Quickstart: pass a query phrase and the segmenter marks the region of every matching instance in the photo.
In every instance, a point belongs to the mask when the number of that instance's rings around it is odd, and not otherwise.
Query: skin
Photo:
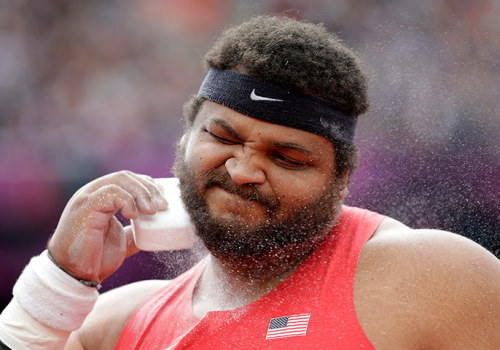
[[[373,236],[363,247],[357,269],[354,288],[354,300],[359,321],[367,336],[377,349],[497,349],[500,342],[500,263],[494,256],[472,241],[448,232],[429,230],[413,230],[389,218],[383,221]],[[282,215],[297,202],[309,202],[328,181],[334,163],[332,145],[322,137],[302,131],[253,119],[211,102],[206,102],[184,140],[186,159],[198,175],[217,167],[225,167],[234,182],[241,184],[255,183],[266,193],[280,196],[282,205],[278,215]],[[151,179],[129,173],[117,173],[97,180],[80,190],[69,202],[49,246],[58,262],[77,277],[101,281],[116,269],[126,256],[136,250],[130,239],[128,229],[123,230],[113,223],[112,213],[121,208],[125,217],[134,218],[141,212],[152,213],[165,207]],[[198,284],[193,301],[193,310],[199,318],[212,310],[230,309],[243,306],[259,298],[287,278],[307,256],[306,252],[296,249],[293,257],[280,270],[265,269],[272,264],[262,259],[258,276],[252,276],[253,269],[237,268],[221,257],[212,257]],[[122,287],[101,295],[95,308],[79,331],[72,333],[66,349],[113,349],[127,320],[140,304],[169,281],[144,281]],[[214,187],[206,193],[212,214],[228,220],[241,220],[253,225],[260,223],[263,209],[256,204]],[[77,259],[68,256],[67,251],[81,231],[86,233],[82,244],[85,249]],[[286,142],[300,143],[301,151],[280,147]],[[339,188],[339,206],[345,194],[345,188]],[[115,252],[115,258],[106,257],[110,250]],[[234,133],[227,130],[237,131],[238,139],[232,139]],[[308,185],[309,191],[298,191]],[[221,128],[221,119],[227,126]]]
[[[279,210],[272,214],[272,220],[285,220],[293,208],[301,208],[317,199],[326,197],[325,190],[330,192],[333,188],[332,179],[334,156],[332,143],[323,138],[305,131],[288,128],[250,118],[239,119],[235,112],[207,100],[181,148],[183,149],[187,167],[193,171],[196,183],[204,183],[199,179],[214,169],[229,174],[231,180],[238,186],[253,185],[264,196],[279,200]],[[243,263],[234,262],[229,256],[224,256],[213,250],[214,262],[227,270],[226,274],[231,274],[239,280],[250,279],[254,281],[262,281],[264,285],[274,278],[284,273],[304,259],[305,255],[324,239],[331,230],[328,226],[325,230],[309,234],[309,240],[301,244],[290,245],[281,249],[272,249],[262,256],[248,256]],[[269,220],[265,205],[244,198],[218,187],[205,188],[198,186],[197,191],[204,197],[211,215],[228,224],[255,227]]]
[[[119,268],[125,258],[138,251],[133,242],[131,227],[124,228],[114,216],[119,209],[127,219],[137,219],[140,213],[153,214],[160,210],[165,210],[168,204],[161,194],[160,190],[150,177],[136,174],[126,171],[120,171],[100,178],[89,183],[76,192],[69,201],[64,210],[54,234],[49,242],[48,247],[58,264],[75,277],[86,280],[101,282]]]

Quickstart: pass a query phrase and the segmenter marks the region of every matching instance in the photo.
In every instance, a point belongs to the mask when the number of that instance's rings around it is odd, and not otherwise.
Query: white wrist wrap
[[[58,350],[63,349],[71,332],[54,329],[44,325],[38,322],[27,313],[24,310],[14,298],[0,314],[0,340],[11,349],[16,350],[22,350],[26,349],[33,350]]]
[[[63,331],[73,331],[79,328],[92,309],[98,297],[98,293],[96,289],[84,285],[63,271],[50,260],[45,250],[40,256],[34,257],[26,267],[13,288],[14,298],[29,315],[44,325]]]

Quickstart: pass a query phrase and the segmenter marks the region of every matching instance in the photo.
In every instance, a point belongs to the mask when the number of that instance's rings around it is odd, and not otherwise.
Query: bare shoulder
[[[169,281],[163,280],[147,280],[133,283],[114,289],[100,295],[98,300],[93,310],[89,315],[80,329],[72,334],[65,349],[114,349],[119,337],[129,318],[138,307],[156,292],[168,284]]]
[[[381,345],[377,349],[383,349],[385,344],[399,337],[404,345],[398,348],[421,348],[454,349],[458,348],[479,349],[495,349],[500,343],[500,261],[492,254],[474,242],[457,234],[436,230],[414,230],[392,219],[386,219],[380,226],[375,235],[364,246],[360,257],[356,274],[355,291],[356,310],[362,326],[370,340]],[[390,340],[382,334],[392,334],[394,339]]]

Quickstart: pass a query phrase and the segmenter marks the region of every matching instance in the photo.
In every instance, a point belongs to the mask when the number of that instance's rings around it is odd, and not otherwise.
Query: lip
[[[217,203],[224,207],[226,211],[239,214],[247,212],[254,208],[258,208],[261,210],[266,210],[263,204],[251,199],[244,197],[239,194],[232,191],[228,190],[221,186],[212,186],[207,190],[218,197]],[[212,201],[211,201],[213,205],[217,201]]]
[[[246,201],[259,202],[256,200],[248,197],[250,197],[250,196],[243,194],[239,191],[232,190],[222,183],[214,183],[207,187],[207,191],[208,190],[212,188],[217,188],[227,193],[238,197]]]
[[[237,198],[242,201],[247,202],[255,202],[256,204],[256,201],[248,198],[238,193],[227,189],[222,186],[214,186],[213,188],[217,189],[223,192],[233,198]]]
[[[280,207],[280,203],[272,198],[267,196],[258,189],[256,188],[242,188],[234,187],[224,181],[217,181],[217,179],[213,179],[205,184],[205,194],[215,189],[221,190],[225,193],[227,200],[232,200],[237,207],[241,208],[243,205],[245,209],[250,209],[254,206],[257,206],[270,215],[273,213],[277,213]]]

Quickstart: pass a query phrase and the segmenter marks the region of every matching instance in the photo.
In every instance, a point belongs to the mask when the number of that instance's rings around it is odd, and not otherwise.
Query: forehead
[[[193,125],[194,128],[212,126],[216,127],[222,124],[229,126],[239,133],[244,140],[253,141],[262,140],[262,141],[295,143],[316,152],[323,151],[333,154],[333,144],[324,137],[307,131],[302,130],[268,122],[247,116],[215,102],[206,100],[202,105]]]

